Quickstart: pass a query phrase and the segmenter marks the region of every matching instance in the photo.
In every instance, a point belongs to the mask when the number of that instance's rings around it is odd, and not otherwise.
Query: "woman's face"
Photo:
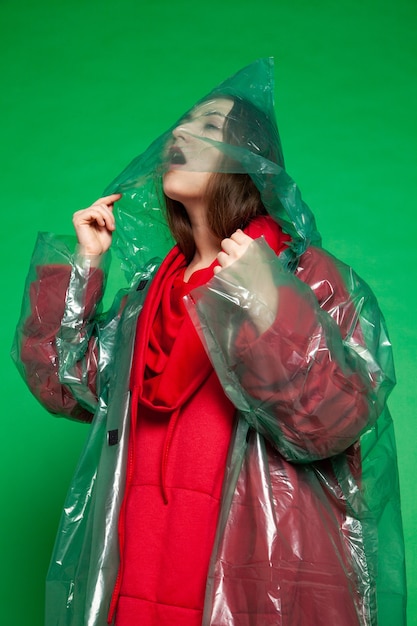
[[[223,141],[223,129],[226,118],[233,106],[233,100],[225,98],[219,98],[204,102],[191,111],[172,132],[172,140],[168,149],[168,158],[169,168],[164,176],[163,183],[165,193],[170,198],[184,202],[188,199],[203,197],[211,173],[217,171],[222,154],[216,147],[203,140],[208,138],[214,141]]]

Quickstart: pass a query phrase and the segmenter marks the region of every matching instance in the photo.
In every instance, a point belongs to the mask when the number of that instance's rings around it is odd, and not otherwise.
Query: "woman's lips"
[[[170,163],[173,165],[182,165],[186,164],[186,159],[183,152],[182,151],[178,146],[172,146],[169,151],[169,155]]]

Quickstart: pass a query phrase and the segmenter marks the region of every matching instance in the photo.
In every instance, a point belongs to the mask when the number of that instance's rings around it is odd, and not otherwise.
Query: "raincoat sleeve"
[[[244,256],[214,277],[207,285],[192,292],[187,305],[211,358],[226,392],[252,427],[274,444],[288,461],[309,462],[341,453],[357,440],[363,431],[376,420],[394,381],[389,341],[372,292],[351,270],[320,249],[311,247],[302,255],[296,274],[289,273],[263,239],[259,238],[253,242]],[[271,280],[272,288],[277,290],[278,310],[271,310],[262,288],[266,277]],[[259,332],[259,325],[267,330]]]
[[[97,403],[98,369],[98,351],[96,327],[96,317],[104,286],[103,260],[90,258],[72,254],[73,242],[68,238],[61,238],[45,233],[40,233],[35,248],[26,285],[21,315],[17,328],[12,352],[12,356],[31,391],[46,409],[52,413],[83,421],[91,421]]]

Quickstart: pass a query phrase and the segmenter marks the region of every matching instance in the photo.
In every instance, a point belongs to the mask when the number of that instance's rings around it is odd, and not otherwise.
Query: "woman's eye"
[[[220,127],[215,124],[211,123],[206,123],[205,126],[205,130],[214,131],[212,130],[217,131],[221,130]]]

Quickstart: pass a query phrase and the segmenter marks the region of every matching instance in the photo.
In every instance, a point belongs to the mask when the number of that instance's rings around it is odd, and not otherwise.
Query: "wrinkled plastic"
[[[269,134],[269,148],[251,140],[238,146],[216,144],[225,171],[248,171],[257,184],[268,211],[292,237],[291,245],[278,259],[262,239],[256,240],[241,259],[189,295],[186,305],[226,392],[237,408],[236,430],[230,447],[221,510],[208,580],[203,625],[248,624],[286,624],[330,623],[340,626],[405,625],[404,559],[394,436],[386,399],[395,382],[390,342],[372,291],[353,271],[316,246],[321,242],[311,213],[302,200],[298,188],[285,171],[277,129]],[[129,380],[136,324],[150,280],[171,243],[160,194],[161,176],[166,169],[172,130],[189,118],[185,116],[133,163],[106,190],[123,192],[123,200],[117,204],[118,236],[114,244],[134,288],[121,291],[107,315],[99,312],[108,259],[85,259],[74,254],[71,240],[42,234],[37,243],[27,283],[25,299],[12,354],[35,396],[52,412],[93,423],[68,495],[47,580],[47,626],[102,626],[106,622],[119,564],[117,525],[125,484],[130,408]],[[275,127],[272,97],[271,60],[260,60],[216,88],[202,102],[231,95],[250,100]],[[271,280],[277,294],[277,307],[269,299]],[[275,163],[263,155],[274,155]]]

